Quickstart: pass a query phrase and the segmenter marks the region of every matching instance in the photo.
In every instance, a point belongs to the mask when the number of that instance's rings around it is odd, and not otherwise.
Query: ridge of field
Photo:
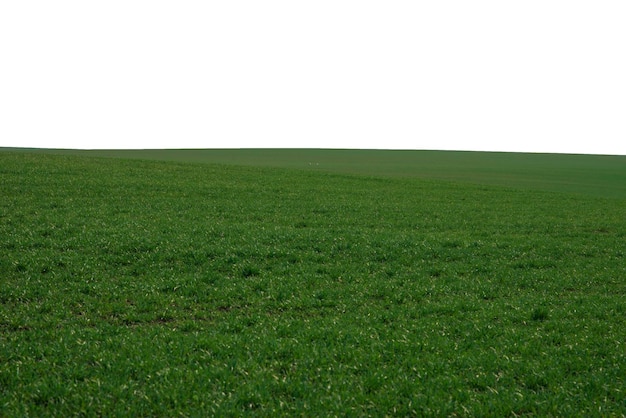
[[[582,194],[605,197],[626,198],[626,156],[602,155],[511,153],[495,152],[391,150],[289,149],[181,149],[143,150],[62,150],[32,149],[28,152],[43,152],[93,156],[171,161],[212,163],[290,168],[371,176],[427,178],[459,182]]]
[[[369,177],[277,168],[0,152],[0,416],[245,416],[624,416],[626,412],[626,232],[624,200],[401,177]]]

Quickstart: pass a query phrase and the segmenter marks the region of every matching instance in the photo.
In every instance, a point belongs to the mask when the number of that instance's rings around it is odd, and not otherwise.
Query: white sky
[[[0,146],[71,148],[211,148],[276,147],[441,149],[626,154],[626,1],[395,0],[218,0],[103,0],[17,0],[0,2]]]

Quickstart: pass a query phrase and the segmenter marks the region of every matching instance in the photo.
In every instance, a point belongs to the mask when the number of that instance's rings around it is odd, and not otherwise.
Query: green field
[[[0,416],[387,416],[625,416],[626,406],[626,157],[602,156],[402,151],[282,150],[72,151],[3,149],[0,158]]]
[[[354,174],[372,177],[393,177],[444,180],[540,190],[588,194],[593,196],[626,198],[626,156],[541,154],[517,153],[426,151],[295,149],[189,149],[167,150],[68,150],[12,149],[13,151],[37,153],[120,158],[252,166],[296,169],[329,173]]]

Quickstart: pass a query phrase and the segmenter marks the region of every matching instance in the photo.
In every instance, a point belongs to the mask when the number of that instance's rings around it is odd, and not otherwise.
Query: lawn
[[[622,157],[512,154],[379,152],[311,150],[246,151],[236,160],[236,151],[196,152],[195,159],[161,155],[105,155],[3,150],[0,161],[0,416],[236,416],[240,415],[369,416],[517,416],[623,416],[626,412],[626,221],[625,165]]]

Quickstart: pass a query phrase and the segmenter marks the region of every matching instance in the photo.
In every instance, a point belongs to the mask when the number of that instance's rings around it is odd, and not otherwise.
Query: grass
[[[583,194],[599,197],[626,198],[626,156],[604,155],[580,155],[474,152],[425,151],[297,149],[208,149],[130,150],[69,150],[13,149],[22,152],[139,159],[297,169],[327,173],[353,174],[378,177],[431,179],[529,189]]]
[[[122,159],[3,151],[0,160],[0,416],[304,415],[309,416],[459,415],[464,416],[623,416],[626,412],[626,291],[624,199],[620,184],[604,181],[605,189],[616,191],[611,197],[600,197],[575,184],[573,193],[556,193],[513,179],[507,187],[394,174],[358,175],[357,169],[329,170],[244,165]]]

